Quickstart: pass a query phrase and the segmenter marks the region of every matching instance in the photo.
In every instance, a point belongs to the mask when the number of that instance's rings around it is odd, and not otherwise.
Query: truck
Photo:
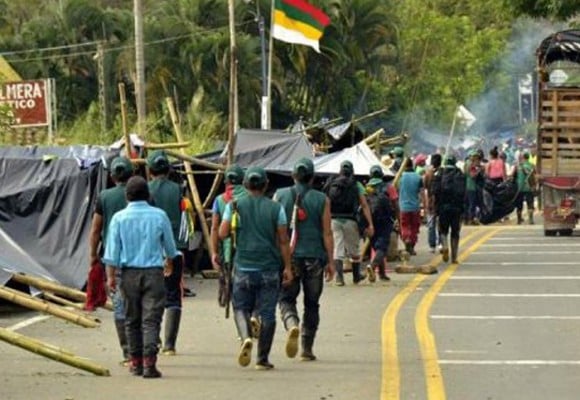
[[[543,207],[544,232],[545,236],[568,236],[572,235],[580,217],[580,30],[567,30],[554,33],[543,40],[537,50],[537,167],[538,180],[541,184],[541,199]]]

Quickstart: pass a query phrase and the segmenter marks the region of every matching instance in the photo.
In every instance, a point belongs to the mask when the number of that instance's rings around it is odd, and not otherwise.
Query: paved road
[[[233,321],[223,319],[223,310],[216,306],[216,280],[190,280],[199,296],[186,299],[183,325],[178,345],[179,356],[159,358],[164,379],[152,381],[132,377],[116,362],[119,357],[110,313],[98,311],[103,323],[98,329],[84,329],[50,317],[20,328],[19,332],[67,349],[107,366],[113,375],[108,378],[99,378],[0,342],[0,362],[4,367],[0,382],[0,399],[220,399],[301,399],[310,400],[369,399],[511,399],[579,399],[580,384],[580,238],[544,238],[539,227],[466,227],[459,265],[440,269],[436,276],[394,275],[391,283],[353,286],[348,279],[345,287],[326,286],[323,296],[321,329],[315,347],[319,361],[308,363],[284,358],[285,333],[279,323],[271,359],[276,366],[275,371],[265,372],[236,366],[237,343]],[[10,326],[37,317],[35,313],[0,312],[0,326]],[[420,264],[441,262],[423,247],[413,263]]]

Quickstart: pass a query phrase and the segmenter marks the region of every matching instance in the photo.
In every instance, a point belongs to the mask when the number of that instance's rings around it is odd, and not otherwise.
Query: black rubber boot
[[[389,281],[390,279],[387,275],[385,271],[385,267],[384,263],[385,262],[381,263],[377,266],[379,274],[379,280],[384,281]]]
[[[276,322],[272,322],[266,323],[262,322],[259,340],[258,341],[258,356],[256,365],[256,369],[261,370],[269,370],[274,368],[274,365],[269,362],[269,354],[271,349],[275,331],[276,326]]]
[[[126,331],[125,326],[125,319],[115,319],[115,326],[120,346],[122,350],[123,356],[123,364],[128,363],[130,358],[129,353],[129,349]]]
[[[523,211],[517,211],[517,224],[519,225],[523,223],[522,212]]]
[[[528,211],[528,222],[531,226],[532,225],[534,224],[533,211],[533,210],[529,210],[531,211]]]
[[[451,238],[451,259],[454,264],[458,263],[458,254],[459,238]]]
[[[156,367],[157,356],[147,356],[149,357],[144,357],[143,362],[143,378],[161,378],[162,374],[161,373]]]
[[[360,262],[352,262],[352,266],[353,282],[355,284],[357,284],[364,279],[361,274],[360,267]]]
[[[314,336],[312,335],[302,335],[301,338],[301,343],[302,351],[300,357],[301,361],[315,361],[316,357],[313,353],[312,347],[313,347],[314,340]]]
[[[335,260],[336,276],[336,285],[339,286],[344,286],[344,268],[343,261],[341,260]]]
[[[171,309],[166,309],[165,312],[164,345],[162,350],[162,354],[167,355],[176,355],[176,341],[179,329],[181,317],[181,309],[173,308]]]

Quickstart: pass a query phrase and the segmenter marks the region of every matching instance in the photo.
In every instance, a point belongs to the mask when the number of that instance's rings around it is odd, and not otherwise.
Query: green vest
[[[181,189],[178,184],[163,177],[164,178],[157,178],[149,182],[149,186],[150,194],[155,206],[165,211],[171,223],[173,233],[177,248],[182,249],[187,248],[187,243],[183,241],[178,241],[181,221],[181,201],[182,197],[181,193]]]
[[[307,186],[302,184],[296,184],[294,187],[281,189],[276,192],[275,198],[285,209],[289,224],[290,223],[297,193],[302,193],[301,206],[306,212],[306,220],[297,222],[298,237],[295,249],[293,255],[294,258],[316,258],[326,260],[327,256],[324,244],[322,220],[326,201],[326,197],[322,192],[312,189],[307,190]]]
[[[98,200],[100,203],[102,211],[102,217],[103,221],[101,235],[101,240],[104,246],[106,242],[106,235],[109,226],[114,214],[126,207],[127,203],[125,191],[125,184],[123,183],[111,188],[103,190],[99,195]]]
[[[280,270],[282,261],[277,239],[278,218],[281,205],[263,196],[258,197],[250,195],[240,199],[237,203],[238,217],[236,250],[235,255],[235,264],[237,269],[249,271]]]
[[[232,252],[230,251],[231,247],[231,238],[229,237],[221,241],[218,245],[221,257],[224,262],[229,263],[231,262],[231,256]],[[226,206],[229,203],[224,200],[224,194],[222,194],[217,197],[219,217],[220,224],[221,223]],[[247,192],[243,185],[235,185],[234,189],[233,198],[237,201],[243,197],[247,196]]]
[[[524,161],[518,165],[517,170],[517,177],[516,177],[519,190],[522,192],[531,192],[532,190],[530,183],[530,179],[529,179],[532,174],[534,170],[534,166],[528,161]]]

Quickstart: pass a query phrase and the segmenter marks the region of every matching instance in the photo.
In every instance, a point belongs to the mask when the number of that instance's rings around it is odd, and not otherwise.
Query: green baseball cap
[[[152,172],[156,173],[168,168],[169,166],[169,162],[168,158],[166,154],[163,150],[156,150],[151,152],[147,158],[147,165]]]
[[[110,169],[111,176],[115,178],[126,178],[130,177],[133,173],[133,166],[131,162],[128,158],[121,156],[117,157],[111,162]]]
[[[262,184],[266,182],[267,182],[267,176],[265,170],[261,167],[256,166],[248,168],[244,176],[244,182],[250,182],[258,184]]]
[[[354,172],[354,168],[352,162],[348,160],[344,160],[346,161],[342,161],[340,165],[340,170],[343,172],[352,173]]]
[[[454,155],[447,155],[445,158],[445,165],[455,165],[457,163],[457,159],[456,158]]]
[[[233,164],[227,168],[225,172],[225,177],[227,182],[235,184],[240,184],[243,182],[244,178],[244,171],[240,166],[236,164]]]
[[[313,175],[314,173],[314,165],[311,159],[307,158],[300,158],[295,164],[293,170],[293,174],[297,174],[301,169],[305,175]]]
[[[385,175],[384,174],[382,167],[379,165],[373,165],[370,169],[369,175],[370,173],[371,178],[381,178]]]
[[[402,157],[404,154],[404,149],[402,147],[398,146],[395,146],[391,152],[394,155],[398,157]]]

